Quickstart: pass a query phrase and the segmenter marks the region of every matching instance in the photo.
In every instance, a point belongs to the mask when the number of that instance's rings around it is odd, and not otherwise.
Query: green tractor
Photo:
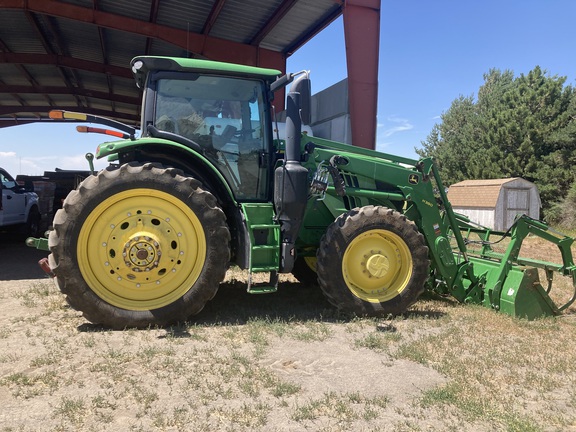
[[[550,297],[551,273],[558,272],[576,281],[576,269],[571,252],[572,238],[552,232],[545,224],[522,215],[507,234],[508,248],[500,255],[492,250],[489,230],[477,226],[453,212],[432,159],[411,160],[302,134],[302,124],[310,123],[310,81],[307,73],[281,75],[280,71],[203,60],[144,56],[131,61],[137,85],[143,90],[141,136],[137,139],[135,129],[112,120],[71,112],[53,111],[51,117],[104,124],[117,130],[79,127],[80,131],[105,133],[122,139],[99,145],[95,157],[109,159],[109,167],[91,176],[70,193],[56,216],[46,247],[50,249],[49,268],[71,306],[82,312],[89,321],[114,328],[160,326],[182,321],[199,312],[215,295],[230,265],[249,270],[248,292],[265,293],[276,291],[279,273],[292,273],[301,280],[316,280],[328,300],[338,309],[362,316],[384,316],[404,313],[426,289],[529,319],[558,314],[574,301],[574,294],[566,304],[557,307]],[[530,233],[557,244],[564,262],[556,264],[519,258],[520,245]],[[284,137],[280,137],[271,102],[276,91],[288,86]],[[267,273],[268,283],[252,283],[252,274]],[[470,251],[470,232],[478,237],[478,251]],[[538,269],[545,273],[549,283],[545,289],[540,283]]]

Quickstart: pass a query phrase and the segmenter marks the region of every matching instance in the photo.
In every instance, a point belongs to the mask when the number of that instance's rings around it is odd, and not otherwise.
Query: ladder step
[[[277,271],[278,270],[278,266],[263,266],[261,267],[254,267],[251,269],[253,273]]]
[[[270,271],[269,281],[260,283],[252,284],[252,276],[253,272],[249,273],[247,292],[251,294],[262,294],[275,293],[277,290],[279,279],[277,271],[275,269]]]
[[[273,293],[277,292],[277,287],[275,286],[263,285],[261,286],[257,285],[253,285],[246,291],[250,294],[266,294]]]
[[[280,260],[280,225],[275,219],[275,212],[272,203],[253,203],[251,204],[243,203],[242,207],[247,230],[249,235],[249,255],[248,267],[250,271],[256,273],[273,272],[277,272]],[[262,285],[272,286],[278,283],[272,281]],[[274,292],[267,288],[264,288],[259,291],[266,292]]]
[[[276,228],[280,228],[280,226],[276,224],[252,224],[249,226],[253,229],[261,229]]]

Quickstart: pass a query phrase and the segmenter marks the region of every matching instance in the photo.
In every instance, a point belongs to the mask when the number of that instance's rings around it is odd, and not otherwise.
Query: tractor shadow
[[[297,282],[281,282],[278,287],[278,291],[270,294],[250,294],[246,292],[246,284],[239,281],[221,283],[218,293],[212,301],[208,302],[202,312],[190,320],[190,324],[203,326],[226,325],[243,325],[250,321],[263,319],[272,321],[287,322],[306,322],[310,321],[321,322],[348,322],[359,318],[353,314],[339,311],[327,301],[318,285],[308,285]],[[394,319],[409,319],[416,318],[439,319],[446,313],[435,310],[420,310],[417,302],[410,310],[400,316],[371,318],[380,322],[389,322]],[[430,297],[428,293],[424,293],[421,298],[425,299]],[[442,298],[439,300],[451,302],[451,300]]]
[[[181,338],[191,337],[188,328],[195,326],[210,327],[232,325],[244,325],[251,321],[263,319],[284,322],[328,321],[332,322],[349,320],[353,316],[340,313],[326,300],[318,286],[307,286],[298,282],[283,282],[279,283],[277,292],[268,294],[250,294],[246,292],[247,286],[243,281],[222,282],[215,297],[207,303],[203,310],[197,315],[190,317],[188,321],[164,327],[167,332],[166,336]],[[99,324],[94,324],[86,322],[77,327],[78,332],[103,332],[116,331]]]
[[[242,326],[254,321],[263,320],[282,323],[301,322],[345,323],[358,319],[355,315],[339,311],[327,301],[319,287],[315,285],[308,285],[294,281],[280,282],[276,293],[264,294],[250,294],[246,292],[247,286],[244,281],[233,280],[221,283],[217,294],[204,308],[198,315],[191,317],[186,322],[164,327],[166,334],[159,337],[187,338],[192,337],[188,329],[196,327]],[[393,317],[369,318],[375,321],[376,331],[387,332],[397,331],[393,321],[400,319],[440,319],[445,313],[431,309],[420,309],[417,302],[410,310],[401,316]],[[114,331],[103,326],[89,323],[85,323],[76,328],[81,332],[101,332]],[[423,293],[422,299],[429,298],[429,293]]]
[[[318,286],[311,286],[296,282],[280,282],[276,292],[267,294],[251,294],[247,292],[247,284],[241,281],[233,281],[221,283],[217,295],[211,300],[199,314],[191,319],[191,323],[204,326],[223,325],[242,325],[252,320],[265,319],[277,321],[334,321],[350,319],[350,316],[338,312],[326,299]]]

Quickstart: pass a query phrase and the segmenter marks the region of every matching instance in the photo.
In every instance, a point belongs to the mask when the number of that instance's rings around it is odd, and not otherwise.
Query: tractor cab
[[[266,84],[278,75],[278,70],[257,77],[237,67],[227,71],[206,71],[200,74],[196,65],[206,66],[207,62],[187,59],[177,65],[173,65],[166,70],[167,59],[149,58],[139,58],[132,63],[137,76],[147,73],[147,77],[140,81],[144,88],[142,123],[143,136],[168,139],[193,149],[208,159],[224,177],[238,201],[265,201],[270,195],[270,181],[273,153],[269,94]],[[195,68],[195,72],[186,72],[187,68]]]

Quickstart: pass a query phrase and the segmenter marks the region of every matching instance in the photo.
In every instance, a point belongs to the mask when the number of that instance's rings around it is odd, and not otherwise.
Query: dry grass
[[[110,331],[86,323],[79,314],[69,309],[50,281],[1,282],[0,360],[0,431],[191,431],[525,431],[576,431],[576,306],[572,306],[563,317],[531,321],[519,320],[476,306],[462,306],[448,299],[425,296],[406,316],[388,320],[361,319],[338,315],[325,301],[317,288],[305,287],[288,278],[282,282],[278,294],[254,296],[246,294],[241,274],[231,274],[217,296],[194,321],[178,327],[161,329]]]

